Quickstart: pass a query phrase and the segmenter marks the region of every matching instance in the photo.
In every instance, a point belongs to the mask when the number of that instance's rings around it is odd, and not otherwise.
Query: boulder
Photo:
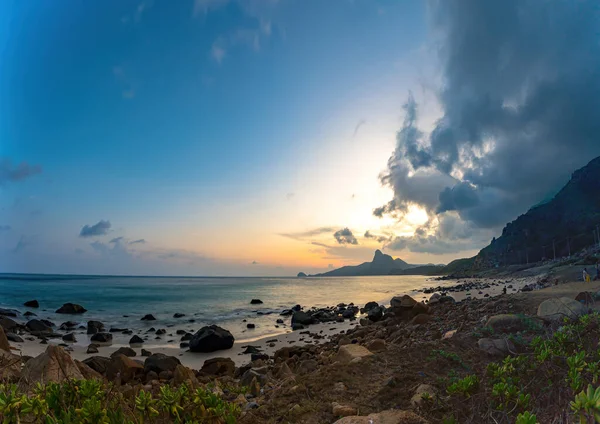
[[[143,320],[156,320],[156,318],[151,314],[147,314],[145,315],[140,319]]]
[[[263,304],[263,301],[259,299],[252,299],[250,303],[251,304]]]
[[[434,304],[439,303],[441,296],[442,298],[441,294],[436,292],[431,295],[428,301],[428,304]]]
[[[139,344],[144,343],[144,340],[140,337],[136,335],[135,335],[129,340],[129,344]]]
[[[70,303],[64,303],[57,311],[56,309],[56,313],[61,314],[81,314],[86,312],[87,310],[83,307],[81,305]]]
[[[180,318],[185,316],[185,314],[181,313],[176,313],[172,316],[175,318]]]
[[[344,345],[339,348],[337,356],[337,360],[343,363],[348,363],[353,360],[357,358],[361,358],[367,357],[373,355],[373,353],[363,346],[356,344],[347,344],[349,345]]]
[[[302,311],[296,311],[292,313],[291,324],[309,325],[314,323],[315,321],[313,317],[306,313]]]
[[[31,301],[26,301],[24,304],[24,306],[34,308],[39,308],[39,302],[36,300],[29,300]]]
[[[357,409],[353,407],[347,405],[343,405],[336,402],[332,402],[332,412],[334,416],[338,417],[342,417],[353,416],[357,414]]]
[[[255,324],[251,323],[247,323],[246,327],[249,329],[255,329]]]
[[[26,323],[26,328],[32,332],[50,332],[52,331],[51,327],[46,325],[45,323],[40,320],[36,319],[32,319]]]
[[[5,352],[10,352],[10,345],[8,341],[8,339],[2,327],[0,327],[0,350],[7,351]]]
[[[416,316],[416,315],[423,314],[429,314],[430,312],[430,307],[422,302],[417,302],[412,308],[412,314]]]
[[[101,332],[92,335],[90,340],[94,342],[103,343],[112,343],[112,341],[113,337],[111,333]]]
[[[66,342],[71,342],[73,343],[77,341],[74,333],[69,333],[67,334],[62,336],[62,340]]]
[[[565,297],[555,298],[547,299],[538,306],[537,315],[542,318],[552,320],[561,320],[566,317],[569,318],[574,319],[587,313],[587,308],[581,303],[573,299]]]
[[[180,385],[184,383],[189,382],[193,386],[197,385],[198,381],[193,370],[180,364],[178,364],[175,369],[173,373],[173,378],[175,385]]]
[[[128,357],[134,357],[136,356],[136,352],[132,349],[128,347],[121,347],[112,353],[110,356],[112,358],[116,356],[121,354]]]
[[[244,373],[240,379],[240,384],[244,386],[250,387],[252,388],[254,382],[258,383],[258,388],[263,387],[267,382],[268,378],[264,373],[259,372],[255,369],[249,369]]]
[[[235,372],[235,364],[233,360],[229,358],[218,357],[216,358],[212,358],[205,361],[200,371],[200,375],[217,376],[233,376]]]
[[[19,315],[19,311],[11,309],[0,308],[0,315],[3,316],[12,317],[16,317]]]
[[[120,354],[111,358],[111,359],[107,366],[106,373],[107,378],[112,381],[116,381],[120,377],[120,383],[127,383],[144,375],[144,366],[140,363],[124,355]]]
[[[58,346],[49,345],[45,352],[29,360],[25,365],[22,372],[23,386],[27,387],[36,382],[41,382],[45,383],[52,382],[61,382],[68,379],[84,379],[83,375],[69,354],[62,347]]]
[[[88,347],[86,353],[89,354],[94,354],[99,352],[98,347],[100,346],[94,343],[91,343]]]
[[[18,381],[21,377],[21,371],[22,361],[21,357],[10,352],[4,350],[0,350],[0,381]]]
[[[75,363],[77,367],[85,379],[93,379],[100,380],[103,378],[102,375],[97,372],[87,365],[80,361],[76,360],[74,360]]]
[[[159,353],[155,353],[148,357],[147,358],[144,363],[144,367],[145,372],[153,371],[159,374],[164,371],[169,371],[173,372],[177,366],[181,363],[179,359],[175,357],[166,355]]]
[[[410,411],[394,410],[385,411],[371,414],[367,416],[350,416],[342,418],[334,422],[334,424],[429,424],[429,422],[421,417]]]
[[[0,327],[1,327],[7,332],[15,330],[19,325],[19,324],[10,318],[2,316],[0,316]]]
[[[513,314],[498,314],[500,315],[495,315],[489,318],[486,324],[486,327],[489,327],[498,333],[512,333],[525,330],[527,329],[526,320],[521,316]]]
[[[141,349],[141,356],[144,357],[148,357],[152,355],[153,354],[149,351],[145,349]]]
[[[408,295],[402,295],[404,296],[399,296],[391,298],[390,304],[391,308],[396,309],[412,309],[417,302],[417,301],[410,296]]]
[[[190,352],[203,352],[207,353],[221,350],[230,349],[234,343],[234,336],[227,330],[215,325],[207,326],[200,329],[191,339],[189,343]]]
[[[9,332],[7,333],[6,334],[6,338],[10,341],[18,343],[20,343],[24,342],[23,338],[18,335],[14,333]],[[2,330],[2,327],[0,327],[0,330]]]
[[[37,316],[36,314],[30,311],[26,311],[23,315],[26,317]]]
[[[478,347],[483,351],[492,356],[499,356],[503,357],[511,353],[511,352],[515,352],[515,348],[512,342],[508,339],[500,339],[482,338],[478,340]]]
[[[95,334],[101,332],[103,332],[105,328],[103,323],[99,321],[94,321],[92,320],[87,322],[87,334]]]
[[[362,309],[362,313],[366,313],[370,311],[370,310],[379,306],[379,305],[377,302],[371,301],[367,303],[366,303],[364,307]]]
[[[104,375],[106,373],[108,366],[112,359],[106,357],[98,356],[93,356],[88,358],[87,358],[82,362],[89,367],[100,374]]]
[[[381,306],[377,306],[372,308],[368,311],[368,319],[374,322],[380,321],[383,317],[384,311]]]

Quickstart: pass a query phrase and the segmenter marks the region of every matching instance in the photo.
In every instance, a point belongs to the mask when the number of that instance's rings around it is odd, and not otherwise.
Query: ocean
[[[110,327],[128,328],[135,331],[156,328],[183,329],[195,332],[204,325],[217,324],[231,331],[237,341],[249,341],[289,331],[289,317],[284,317],[286,325],[275,326],[280,312],[297,304],[306,308],[332,306],[342,302],[362,306],[367,302],[388,303],[392,296],[403,294],[414,294],[414,290],[433,285],[426,276],[412,276],[325,277],[321,278],[189,277],[140,277],[0,274],[0,307],[18,309],[22,313],[28,310],[59,325],[68,320],[79,322],[83,325],[89,320],[97,320],[105,323],[107,331]],[[82,315],[63,315],[54,313],[61,305],[68,302],[80,304],[89,311]],[[179,337],[172,340],[166,337],[152,341],[153,345],[167,345],[175,347],[179,346]],[[40,309],[25,308],[22,303],[36,298],[40,304]],[[157,321],[140,321],[145,314],[153,314]],[[251,299],[260,299],[264,304],[250,305]],[[255,323],[256,329],[246,329],[246,323]],[[126,343],[126,335],[114,342]],[[186,314],[181,318],[173,318],[174,313]]]

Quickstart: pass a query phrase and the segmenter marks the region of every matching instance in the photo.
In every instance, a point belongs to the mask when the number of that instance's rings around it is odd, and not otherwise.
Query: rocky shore
[[[84,327],[71,320],[56,324],[16,310],[0,310],[0,379],[16,381],[25,388],[36,382],[61,381],[67,378],[93,378],[112,383],[127,396],[143,390],[156,393],[163,385],[208,387],[243,410],[240,421],[251,423],[283,422],[340,423],[412,423],[443,422],[448,411],[425,408],[430,396],[448,397],[444,381],[450,373],[461,375],[468,371],[482,371],[492,360],[524,351],[536,332],[556,327],[557,317],[577,318],[595,308],[596,291],[600,289],[600,283],[589,284],[581,291],[580,283],[560,284],[545,276],[519,279],[468,279],[422,290],[423,299],[407,295],[393,297],[387,306],[372,301],[364,305],[340,304],[327,308],[302,308],[299,304],[283,311],[274,320],[294,331],[270,339],[238,345],[227,330],[213,325],[191,332],[172,333],[158,325],[150,332],[135,334],[127,329],[107,328],[99,321],[89,321]],[[182,347],[173,354],[144,348],[144,343],[157,335],[177,338]],[[113,333],[131,335],[130,346],[110,346]],[[83,314],[81,305],[66,304],[61,308],[74,317]],[[86,337],[91,341],[84,352],[72,348],[74,340]],[[38,348],[34,356],[25,354],[34,344]],[[60,337],[61,343],[51,343]]]

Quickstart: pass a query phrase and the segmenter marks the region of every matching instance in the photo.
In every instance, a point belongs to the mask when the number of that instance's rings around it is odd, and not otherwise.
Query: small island
[[[303,272],[299,272],[297,275],[298,278],[302,278],[307,277],[307,276],[308,275]]]

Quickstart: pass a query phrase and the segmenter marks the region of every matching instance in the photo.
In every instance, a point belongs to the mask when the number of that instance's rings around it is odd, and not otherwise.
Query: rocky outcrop
[[[259,299],[252,299],[250,302],[250,304],[263,304],[263,301]]]
[[[191,352],[201,352],[208,353],[220,350],[230,349],[234,343],[234,336],[227,330],[215,325],[211,325],[202,328],[196,333],[189,342],[189,348]]]
[[[10,345],[8,341],[7,337],[2,327],[0,327],[0,350],[7,351],[5,352],[10,352]]]
[[[71,357],[62,347],[49,345],[45,352],[29,360],[25,365],[22,372],[23,383],[29,387],[32,383],[41,382],[61,382],[68,379],[84,379],[83,375]]]
[[[21,375],[21,366],[22,362],[21,357],[10,352],[4,350],[0,350],[0,381],[16,381],[20,379]]]
[[[71,303],[64,303],[57,311],[56,309],[56,313],[61,314],[81,314],[87,312],[85,308],[80,305]]]
[[[106,374],[108,366],[112,359],[100,356],[93,356],[85,359],[83,363],[95,371],[102,375]]]
[[[296,311],[292,313],[291,323],[292,325],[297,324],[304,325],[308,325],[312,324],[316,322],[315,318],[307,313],[302,311]]]
[[[103,323],[99,321],[94,321],[92,320],[87,322],[87,334],[95,334],[101,332],[103,332],[105,328]]]
[[[537,314],[540,318],[556,321],[565,318],[575,319],[576,318],[587,313],[587,308],[581,303],[573,299],[565,297],[555,298],[547,299],[538,306]]]
[[[152,320],[156,320],[156,318],[151,314],[147,314],[145,315],[140,319],[145,321]]]
[[[233,376],[235,371],[235,363],[230,358],[216,357],[205,361],[200,371],[200,375],[215,376]]]
[[[10,318],[4,316],[0,316],[0,327],[1,327],[7,332],[11,332],[15,330],[19,325],[18,323]]]
[[[181,363],[179,359],[175,357],[166,355],[159,353],[155,353],[148,357],[147,358],[144,363],[144,369],[146,373],[153,371],[159,374],[164,371],[169,371],[173,372],[177,366]]]
[[[106,368],[106,376],[111,381],[118,381],[119,378],[121,383],[126,383],[141,377],[144,373],[144,366],[140,363],[122,354],[116,356],[111,359]]]
[[[373,353],[363,346],[356,344],[350,344],[339,347],[337,356],[337,360],[343,363],[348,363],[358,358],[362,359],[363,358],[373,355]]]
[[[144,343],[144,339],[136,335],[135,335],[129,340],[129,344],[140,344]]]
[[[29,320],[26,324],[26,328],[32,332],[52,332],[52,328],[47,325],[42,321],[37,319]]]

